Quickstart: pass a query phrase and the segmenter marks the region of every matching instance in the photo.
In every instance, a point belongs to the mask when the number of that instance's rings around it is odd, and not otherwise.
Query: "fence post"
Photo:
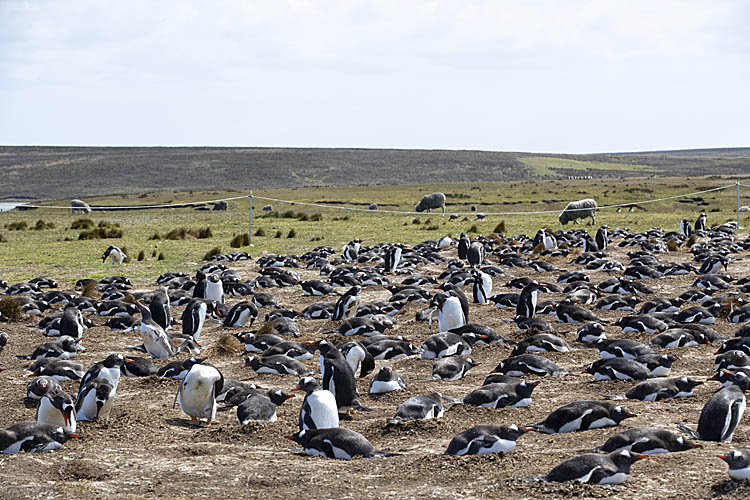
[[[736,183],[737,195],[737,213],[736,211],[737,219],[737,229],[739,232],[740,226],[740,182],[738,179]]]
[[[253,205],[253,197],[252,193],[248,196],[249,200],[249,227],[248,232],[249,238],[249,242],[252,243],[252,227]]]

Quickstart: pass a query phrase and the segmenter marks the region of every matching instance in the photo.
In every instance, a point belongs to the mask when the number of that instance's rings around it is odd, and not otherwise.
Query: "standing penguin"
[[[608,246],[609,242],[608,237],[608,231],[607,233],[608,226],[602,225],[598,230],[595,236],[595,240],[599,250],[600,251],[604,252]]]
[[[470,245],[470,241],[466,234],[461,233],[459,240],[457,251],[458,251],[458,257],[461,261],[466,260],[468,251]]]
[[[472,272],[474,279],[472,293],[473,291],[473,299],[475,303],[484,304],[489,303],[489,299],[492,295],[492,278],[487,274],[475,268]]]
[[[299,430],[314,429],[333,428],[339,426],[339,422],[338,409],[335,397],[330,391],[325,389],[312,377],[303,377],[292,391],[303,390],[306,394],[299,415]]]
[[[351,241],[344,246],[342,250],[342,257],[348,262],[352,262],[356,261],[359,255],[360,247],[361,240],[357,239]]]
[[[335,305],[332,319],[337,321],[349,319],[355,315],[359,305],[362,288],[358,284],[349,289],[346,293],[339,298]]]
[[[199,419],[207,419],[205,426],[210,425],[216,414],[217,408],[215,396],[220,393],[223,387],[223,374],[214,366],[207,363],[194,364],[181,383],[175,399],[179,404],[183,412],[191,417],[191,423],[195,424],[199,423]]]
[[[153,320],[165,330],[171,329],[171,313],[170,302],[166,287],[161,287],[154,295],[149,305],[149,309]]]
[[[694,225],[695,232],[700,231],[705,231],[706,229],[707,216],[705,212],[702,212],[699,216],[695,223],[695,227]]]
[[[223,284],[219,275],[217,274],[212,274],[206,278],[205,293],[204,299],[211,300],[219,304],[224,304],[225,302]]]
[[[64,310],[63,315],[60,320],[58,329],[51,328],[47,328],[45,335],[50,336],[69,336],[75,339],[81,339],[86,328],[84,320],[81,311],[72,304],[68,304]]]
[[[680,227],[682,233],[686,238],[690,237],[693,233],[694,231],[689,219],[685,218],[681,220]]]
[[[112,264],[122,264],[127,257],[127,255],[118,247],[113,245],[109,245],[105,251],[102,256],[102,262],[104,263],[108,257],[109,257]]]
[[[257,307],[252,303],[248,301],[241,301],[233,306],[227,314],[223,322],[223,326],[228,327],[242,327],[246,326],[248,322],[252,325],[258,316],[259,313]]]
[[[104,378],[95,378],[82,387],[78,395],[76,402],[76,418],[80,421],[94,420],[100,417],[108,418],[114,405],[114,400],[116,393],[116,387],[108,380]]]
[[[385,254],[384,274],[393,273],[399,265],[402,253],[402,248],[397,245],[393,245],[388,248]]]
[[[361,342],[355,341],[351,341],[343,344],[338,347],[346,359],[352,369],[353,373],[356,375],[359,369],[359,377],[362,378],[366,376],[375,369],[375,363],[372,355]]]
[[[181,316],[182,326],[182,331],[183,335],[192,337],[194,341],[197,342],[205,322],[208,310],[208,307],[205,301],[200,299],[192,299],[187,305]]]
[[[466,323],[461,302],[458,297],[446,294],[445,292],[434,296],[433,300],[437,307],[438,311],[438,326],[439,332],[445,332],[452,329],[463,327]]]
[[[721,389],[712,395],[703,407],[699,420],[697,432],[681,425],[680,429],[688,433],[697,439],[708,441],[731,442],[734,432],[742,418],[746,405],[746,399],[744,393],[750,385],[750,378],[742,372],[735,373],[725,370],[721,372],[730,377],[732,384]]]
[[[369,411],[369,408],[364,407],[357,401],[357,395],[356,384],[354,374],[344,355],[333,345],[324,340],[318,344],[321,354],[321,371],[323,379],[323,388],[328,390],[334,395],[339,409],[347,409],[352,408]]]
[[[524,287],[519,297],[516,309],[516,321],[532,318],[535,313],[538,300],[539,284],[537,281],[532,281]]]
[[[471,243],[468,249],[466,259],[472,268],[474,268],[482,264],[485,256],[485,251],[484,246],[480,241],[475,241]]]

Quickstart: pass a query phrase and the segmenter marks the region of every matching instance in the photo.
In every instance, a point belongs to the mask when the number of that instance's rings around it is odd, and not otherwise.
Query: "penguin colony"
[[[164,407],[151,413],[155,425],[178,420],[184,428],[207,426],[223,433],[230,426],[268,425],[257,432],[285,437],[289,445],[277,451],[344,459],[376,457],[390,461],[423,454],[470,455],[519,453],[527,443],[570,450],[554,465],[541,470],[528,450],[527,473],[516,478],[607,485],[636,480],[642,459],[655,454],[683,452],[729,465],[725,476],[738,481],[750,478],[750,454],[743,414],[750,373],[750,320],[744,300],[750,278],[729,274],[750,248],[727,224],[708,228],[705,215],[694,226],[676,220],[677,231],[653,229],[640,233],[603,226],[593,236],[580,229],[553,231],[544,227],[538,235],[431,241],[412,246],[352,241],[339,251],[323,246],[302,255],[222,256],[193,273],[164,273],[146,290],[136,289],[125,275],[95,281],[99,297],[91,300],[45,277],[10,285],[3,283],[3,294],[19,301],[28,315],[26,324],[0,324],[0,366],[7,390],[15,390],[22,375],[35,375],[16,396],[18,421],[4,420],[0,438],[0,452],[10,454],[80,446],[87,438],[87,426],[129,416],[139,392],[154,390],[142,380],[165,378]],[[246,356],[214,356],[219,337],[228,334],[240,341]],[[704,358],[700,370],[684,371],[680,359],[708,349],[717,355]],[[594,446],[571,445],[564,435],[578,433]],[[276,428],[279,414],[293,415],[294,427]],[[383,435],[409,431],[383,450]],[[560,403],[540,413],[534,407],[551,398]],[[239,272],[219,262],[248,261]],[[455,430],[438,444],[433,433]],[[414,421],[435,421],[424,433]],[[107,350],[101,350],[96,339],[106,337]],[[118,446],[114,428],[109,446]],[[522,487],[534,490],[535,480]]]

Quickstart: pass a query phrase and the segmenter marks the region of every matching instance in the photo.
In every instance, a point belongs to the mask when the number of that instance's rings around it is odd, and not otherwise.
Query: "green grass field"
[[[633,203],[733,184],[736,178],[712,176],[685,178],[634,178],[618,180],[517,182],[392,186],[360,186],[284,189],[255,191],[253,232],[262,229],[266,236],[253,236],[252,246],[240,248],[255,257],[265,253],[300,253],[319,245],[329,245],[339,249],[349,240],[360,237],[367,245],[385,241],[414,243],[447,235],[457,236],[462,232],[488,235],[504,220],[507,235],[524,233],[532,235],[542,226],[558,229],[557,213],[571,200],[593,197],[602,205]],[[231,251],[230,242],[234,235],[248,232],[248,198],[231,201],[228,212],[198,211],[191,208],[104,212],[94,212],[88,216],[96,225],[103,221],[119,225],[123,238],[78,241],[81,230],[70,229],[71,223],[82,216],[70,214],[69,210],[43,209],[0,213],[0,278],[13,282],[46,275],[70,283],[84,277],[96,278],[121,273],[149,284],[160,272],[169,271],[193,272],[209,249],[219,246],[223,254]],[[683,216],[694,220],[702,209],[707,211],[710,225],[735,220],[736,192],[733,186],[727,190],[700,195],[705,206],[673,200],[642,205],[646,211],[616,213],[614,209],[601,210],[596,219],[613,227],[627,227],[635,231],[657,226],[676,231]],[[259,196],[338,206],[364,208],[374,201],[382,210],[411,210],[422,195],[440,190],[448,196],[447,212],[470,212],[471,205],[477,205],[479,212],[519,212],[552,210],[556,213],[525,215],[493,215],[480,220],[471,214],[452,219],[439,213],[410,215],[347,211],[332,208],[313,208],[261,200]],[[243,195],[237,191],[196,191],[87,198],[91,205],[135,205],[191,202]],[[101,262],[101,254],[110,243],[126,248],[132,261],[120,267]],[[204,239],[168,240],[163,237],[171,230],[181,228],[197,230],[210,226],[212,237]],[[260,207],[271,203],[278,214],[289,211],[309,217],[320,213],[321,221],[269,216]],[[39,220],[55,225],[54,229],[32,230]],[[9,225],[24,222],[30,229],[10,230]],[[140,262],[135,259],[142,250],[146,258]],[[747,215],[743,215],[742,226],[750,225]],[[47,204],[68,204],[68,199]],[[161,239],[150,239],[157,232]],[[295,237],[287,237],[293,229]],[[161,253],[165,260],[157,260]]]

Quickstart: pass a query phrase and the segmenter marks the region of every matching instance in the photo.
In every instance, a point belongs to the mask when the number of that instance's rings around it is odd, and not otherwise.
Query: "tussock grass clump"
[[[210,260],[213,256],[218,255],[222,253],[221,248],[217,246],[218,247],[214,247],[211,249],[203,256],[203,260]]]
[[[478,233],[478,228],[476,224],[473,224],[469,229],[467,232],[472,233]]]
[[[421,223],[420,219],[416,218],[414,218],[411,223],[415,225],[417,225],[421,224]]]
[[[7,242],[7,238],[1,233],[0,234],[0,243],[3,242]]]
[[[88,282],[83,288],[81,292],[82,296],[88,297],[95,298],[99,296],[98,292],[96,288],[96,283],[92,281],[93,282]]]
[[[157,258],[158,261],[162,261],[166,258],[164,253],[162,252],[160,252]]]
[[[281,238],[282,234],[283,233],[279,230],[278,229],[274,236],[274,238]]]
[[[73,230],[82,229],[87,230],[93,228],[95,225],[93,221],[89,218],[78,218],[71,223],[70,229],[75,229]]]
[[[162,238],[160,234],[159,233],[155,233],[147,239],[150,241],[153,240],[161,240]]]
[[[296,236],[296,232],[294,228],[291,228],[287,236],[287,238],[295,238]]]
[[[244,346],[235,336],[230,333],[223,333],[214,345],[209,348],[207,354],[210,356],[235,356],[245,352]]]
[[[158,253],[156,249],[155,248],[152,252],[151,257],[157,257]]]
[[[430,225],[423,229],[429,231],[435,230],[438,230],[439,228],[439,226],[435,225]]]
[[[493,230],[494,233],[500,234],[504,234],[506,231],[505,221],[503,220],[497,224]]]
[[[130,254],[130,253],[127,248],[128,247],[123,246],[121,249],[124,254],[125,254],[125,258],[123,261],[123,263],[130,263],[132,260]]]
[[[234,236],[229,244],[233,248],[238,248],[250,245],[250,238],[248,233],[242,233]]]
[[[3,317],[8,318],[9,321],[17,321],[21,319],[23,312],[20,303],[15,300],[11,297],[7,297],[0,300],[0,313]]]
[[[15,222],[11,223],[6,226],[8,230],[13,231],[20,231],[25,230],[28,228],[28,224],[24,221],[19,221],[21,222]]]
[[[311,242],[320,241],[324,240],[322,236],[315,236],[310,239]]]
[[[297,218],[297,213],[292,210],[288,210],[280,214],[280,216],[283,218]]]
[[[316,213],[311,215],[310,214],[309,220],[312,221],[322,221],[323,219],[323,218],[322,214],[318,213]]]
[[[50,223],[46,222],[42,218],[35,223],[34,228],[36,230],[40,230],[53,229],[55,228],[55,224],[50,222]]]
[[[172,230],[165,235],[165,239],[172,240],[202,239],[207,239],[212,237],[213,235],[210,227],[194,230],[181,227]]]
[[[303,213],[299,213],[297,218],[298,218],[299,221],[309,221],[310,219],[308,215]]]
[[[82,231],[79,235],[79,240],[88,240],[102,239],[123,238],[123,231],[118,227],[99,227],[86,231]]]
[[[144,250],[141,250],[138,255],[137,257],[137,261],[141,262],[142,261],[145,259],[145,254]]]
[[[258,228],[254,234],[254,236],[263,237],[267,236],[266,235],[265,230],[262,228]]]

